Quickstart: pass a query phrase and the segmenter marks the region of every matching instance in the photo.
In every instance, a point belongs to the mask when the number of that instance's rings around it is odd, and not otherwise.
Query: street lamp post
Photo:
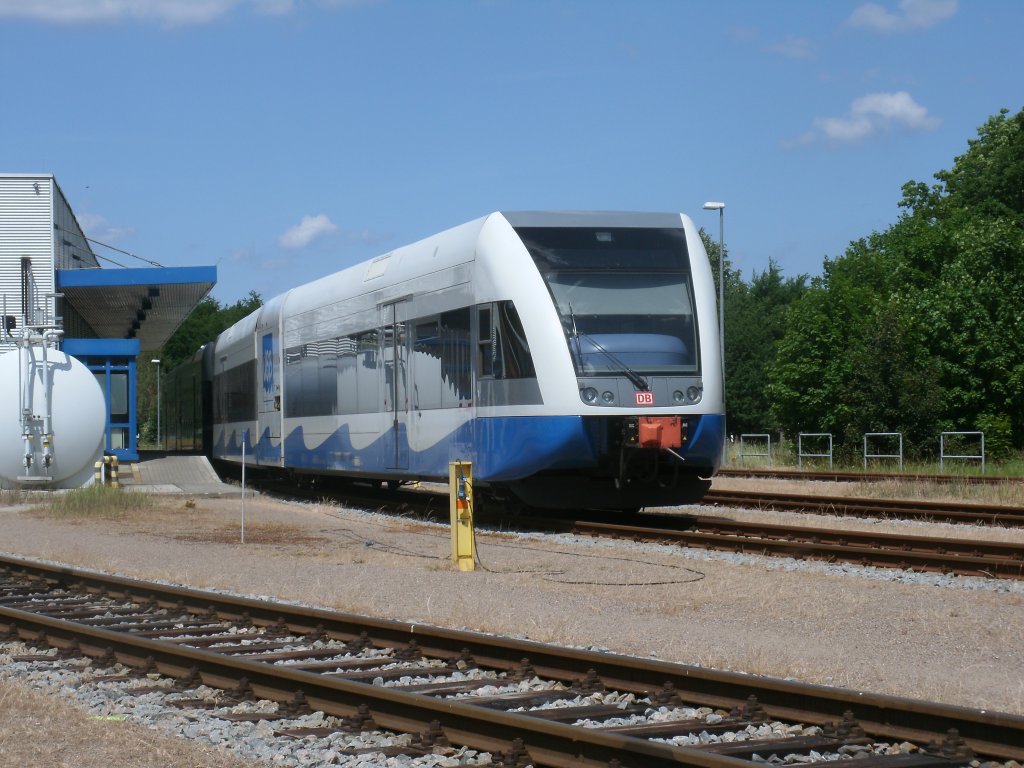
[[[724,410],[725,398],[724,382],[725,378],[725,338],[724,315],[724,217],[725,202],[706,202],[703,206],[703,210],[717,210],[719,214],[720,231],[719,244],[719,284],[718,288],[719,298],[720,350],[723,385],[722,395],[723,399],[723,466],[728,465],[728,434],[725,428],[726,423]]]
[[[161,417],[161,371],[160,367],[161,361],[160,359],[152,359],[151,362],[155,364],[157,368],[157,448],[162,450]]]

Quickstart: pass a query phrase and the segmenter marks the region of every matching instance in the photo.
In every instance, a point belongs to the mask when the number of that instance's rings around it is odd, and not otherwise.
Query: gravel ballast
[[[486,631],[729,669],[1024,714],[1024,591],[1019,583],[927,575],[682,550],[656,545],[477,532],[481,568],[471,574],[454,571],[449,561],[450,543],[447,527],[320,504],[298,504],[257,497],[246,501],[246,545],[239,544],[239,501],[169,497],[154,501],[154,509],[111,519],[57,519],[20,507],[0,507],[0,549],[10,553],[191,586],[273,597],[393,619]]]

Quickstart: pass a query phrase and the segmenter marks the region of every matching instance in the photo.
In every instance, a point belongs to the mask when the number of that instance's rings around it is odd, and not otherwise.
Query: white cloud
[[[839,117],[822,117],[814,120],[812,130],[787,143],[791,148],[812,143],[820,139],[834,143],[856,143],[879,133],[894,130],[914,132],[935,130],[941,123],[940,119],[929,115],[927,109],[916,102],[906,90],[893,93],[871,93],[854,100],[847,115]]]
[[[955,15],[958,9],[958,0],[901,0],[897,3],[899,11],[894,13],[879,4],[871,2],[858,6],[847,20],[848,25],[885,33],[893,33],[930,27]]]
[[[790,35],[783,40],[765,47],[765,51],[793,59],[812,59],[815,55],[813,42],[809,39]]]
[[[235,9],[249,9],[258,14],[268,16],[287,16],[295,12],[298,5],[297,0],[0,0],[0,18],[16,18],[55,24],[86,24],[127,22],[156,22],[171,26],[206,24],[222,18]],[[319,0],[317,5],[328,10],[362,5],[373,0]]]
[[[222,16],[238,4],[240,0],[0,0],[0,17],[21,18],[50,23],[62,23],[67,24],[116,22],[125,20],[140,21],[157,21],[172,25],[202,24],[210,22]]]
[[[78,222],[87,237],[105,243],[114,243],[134,233],[131,229],[113,226],[101,215],[89,213],[82,213],[75,216]]]
[[[295,11],[295,0],[252,0],[254,9],[258,13],[269,16],[284,16],[289,15]]]
[[[326,214],[319,214],[315,216],[304,216],[300,223],[292,227],[279,237],[278,243],[281,247],[290,250],[297,250],[305,247],[315,240],[323,236],[337,231],[338,227],[332,223]]]

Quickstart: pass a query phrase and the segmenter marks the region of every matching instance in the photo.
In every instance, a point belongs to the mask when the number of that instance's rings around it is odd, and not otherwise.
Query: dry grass
[[[1006,483],[992,486],[898,482],[832,483],[758,479],[716,478],[713,485],[714,490],[738,490],[887,499],[902,499],[997,504],[1012,506],[1024,506],[1024,486]],[[969,525],[919,521],[766,510],[705,508],[685,512],[752,522],[792,525],[803,527],[859,531],[1018,543],[1024,544],[1024,528],[998,525]]]
[[[1024,484],[1012,481],[1006,481],[993,484],[979,484],[956,481],[947,483],[900,481],[902,480],[887,480],[878,482],[854,484],[849,495],[876,498],[888,498],[933,501],[947,501],[986,504],[998,504],[1010,506],[1024,506]]]
[[[25,495],[21,490],[5,489],[0,489],[0,507],[5,506],[13,506],[21,504],[25,501]]]
[[[714,490],[758,490],[768,492],[845,496],[879,499],[898,499],[996,504],[1011,506],[1024,506],[1024,483],[1009,481],[992,484],[975,484],[964,482],[941,483],[901,480],[846,482],[797,481],[784,479],[716,477],[713,482]]]
[[[313,547],[328,542],[326,537],[311,534],[302,527],[275,522],[246,523],[244,534],[246,544],[275,545],[285,545],[301,547]],[[174,534],[174,538],[181,541],[200,543],[222,543],[226,544],[241,543],[241,524],[239,522],[233,525],[224,525],[214,528],[196,528]]]
[[[4,725],[0,730],[0,765],[24,768],[204,768],[239,768],[262,764],[251,760],[244,760],[212,746],[159,733],[126,721],[97,718],[89,715],[61,697],[36,691],[21,683],[0,679],[0,720]]]
[[[43,514],[65,519],[117,519],[133,513],[146,511],[154,507],[154,498],[144,493],[131,493],[103,485],[93,485],[88,487],[54,494],[42,509]]]

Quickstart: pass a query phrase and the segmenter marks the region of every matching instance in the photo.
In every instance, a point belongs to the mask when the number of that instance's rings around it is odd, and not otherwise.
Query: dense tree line
[[[952,168],[935,174],[935,185],[912,181],[904,185],[900,219],[891,227],[851,243],[842,256],[825,260],[821,277],[783,280],[774,264],[747,284],[729,270],[726,280],[726,335],[727,407],[730,431],[832,432],[838,443],[858,450],[864,432],[901,432],[909,454],[935,455],[939,431],[984,430],[987,453],[998,455],[1024,443],[1024,111],[1012,116],[1005,109],[985,123]],[[718,247],[708,243],[714,261]]]

